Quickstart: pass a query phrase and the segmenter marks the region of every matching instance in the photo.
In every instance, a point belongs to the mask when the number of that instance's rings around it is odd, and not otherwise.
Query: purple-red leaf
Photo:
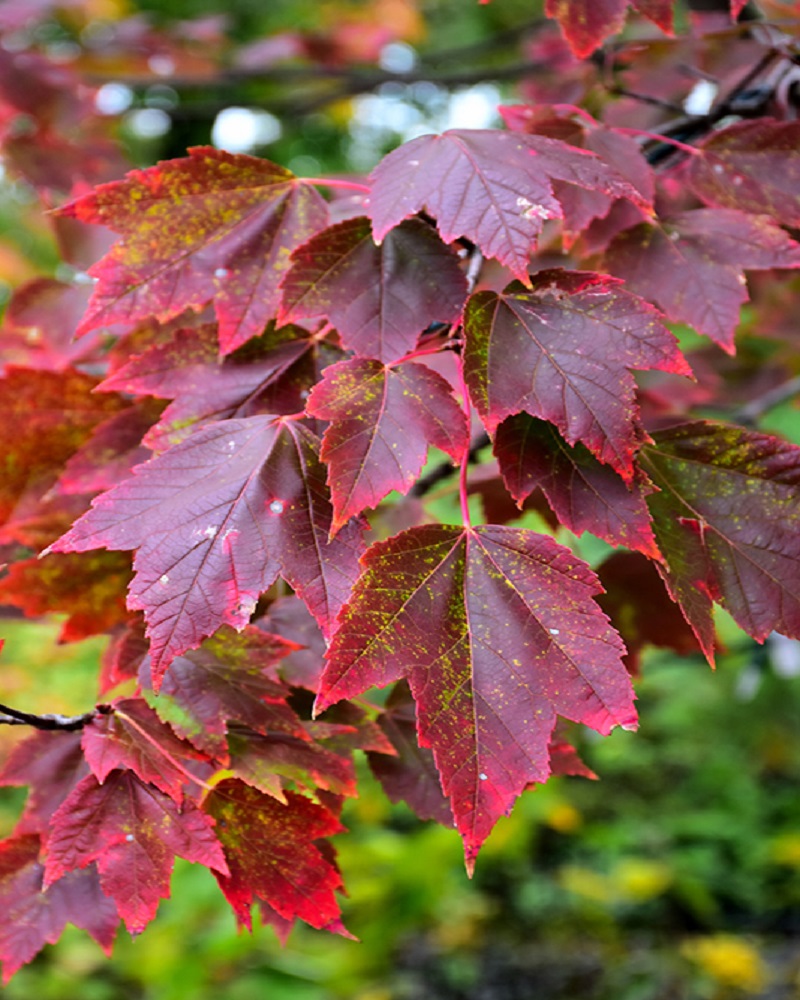
[[[435,446],[458,460],[468,445],[468,431],[465,413],[454,399],[449,384],[439,375],[423,365],[410,362],[389,367],[377,361],[354,358],[329,367],[309,398],[306,410],[312,415],[332,422],[322,438],[321,459],[328,464],[328,477],[334,511],[332,531],[336,531],[352,517],[368,507],[375,507],[391,490],[407,493],[422,469],[429,445]]]
[[[27,963],[48,943],[53,944],[59,939],[67,922],[86,930],[109,955],[120,919],[114,901],[106,897],[101,890],[96,868],[92,866],[82,871],[70,872],[47,888],[42,887],[44,867],[39,861],[40,847],[39,837],[34,835],[16,835],[0,844],[0,903],[3,913],[3,921],[0,925],[0,960],[3,964],[3,983],[7,984],[20,967]]]
[[[667,563],[662,573],[674,599],[678,601],[710,661],[713,657],[714,635],[711,613],[713,600],[721,604],[747,633],[762,642],[772,630],[800,639],[800,446],[736,427],[699,421],[660,432],[642,454],[642,466],[659,490],[648,498],[658,543]]]
[[[741,305],[748,300],[744,270],[800,267],[800,246],[766,216],[753,217],[735,210],[711,208],[689,211],[656,225],[645,223],[619,233],[609,246],[604,259],[608,269],[625,280],[628,288],[658,306],[673,321],[685,323],[708,336],[729,353],[734,353],[733,340]]]
[[[702,155],[692,157],[689,170],[690,181],[697,195],[710,205],[768,215],[786,226],[800,227],[800,122],[762,118],[737,123],[711,134],[701,147]]]
[[[32,833],[45,834],[49,829],[52,815],[77,783],[87,774],[88,768],[81,747],[81,734],[77,732],[48,732],[41,731],[33,734],[17,745],[7,759],[0,775],[0,785],[5,786],[29,785],[30,789],[24,812],[16,828],[16,833]]]
[[[362,546],[360,526],[351,523],[329,542],[332,516],[315,437],[297,422],[261,416],[215,423],[202,428],[185,441],[134,470],[133,477],[93,501],[93,507],[52,547],[58,551],[83,551],[103,546],[112,549],[137,549],[128,607],[145,611],[156,688],[171,659],[194,647],[225,623],[240,629],[248,623],[259,597],[281,573],[305,601],[325,632],[329,630],[357,575]]]
[[[582,444],[568,445],[551,424],[522,413],[505,419],[495,433],[494,449],[504,480],[511,494],[520,506],[536,487],[540,487],[561,523],[578,535],[588,530],[611,544],[627,546],[656,559],[660,559],[645,498],[653,490],[640,473],[628,485],[610,466],[602,465]]]
[[[142,783],[131,771],[113,771],[102,785],[91,775],[82,780],[54,815],[47,841],[45,883],[48,887],[70,872],[96,861],[103,893],[113,899],[129,931],[138,934],[154,918],[160,899],[169,897],[169,882],[176,854],[188,860],[206,865],[219,873],[227,873],[228,869],[211,821],[188,799],[180,808],[167,796],[153,787]]]
[[[62,209],[62,214],[87,222],[105,225],[124,236],[90,272],[99,280],[79,333],[113,322],[129,323],[154,317],[163,323],[189,308],[198,310],[213,299],[223,353],[228,353],[262,330],[276,313],[279,302],[278,285],[293,249],[327,224],[326,204],[314,189],[298,181],[291,172],[264,159],[197,146],[184,158],[166,161],[145,170],[133,170],[124,180],[105,184]]]
[[[221,760],[227,757],[228,720],[239,722],[260,733],[275,732],[306,739],[307,735],[297,715],[287,704],[288,689],[274,677],[276,665],[294,647],[292,643],[249,626],[239,635],[225,628],[199,649],[174,659],[163,681],[158,698],[153,701],[153,706],[161,719],[168,722],[176,733],[207,754]],[[141,664],[139,676],[145,690],[152,686],[150,660],[146,659]]]
[[[621,658],[625,648],[592,598],[601,589],[590,568],[548,537],[507,527],[485,526],[472,529],[424,525],[373,545],[364,557],[364,572],[342,614],[328,653],[329,660],[317,700],[317,709],[407,676],[418,708],[420,744],[431,747],[462,838],[469,869],[488,832],[530,782],[547,780],[549,772],[549,745],[557,714],[607,733],[616,725],[634,726],[633,692]]]
[[[624,24],[629,0],[546,0],[545,11],[547,16],[557,19],[574,54],[581,59],[591,55],[607,37],[620,31]],[[665,31],[671,32],[673,23],[672,12],[673,0],[630,0],[633,6]]]
[[[545,220],[564,216],[553,188],[554,179],[617,197],[625,197],[648,207],[639,192],[594,154],[543,136],[487,130],[450,130],[439,136],[427,135],[411,140],[387,155],[374,170],[368,208],[376,240],[381,241],[394,226],[423,209],[433,216],[445,243],[464,236],[478,245],[485,256],[499,259],[517,277],[526,282],[529,258]]]
[[[325,318],[335,326],[344,346],[362,356],[392,363],[415,348],[419,334],[432,322],[453,323],[458,319],[467,290],[466,280],[454,252],[444,245],[428,224],[416,219],[408,220],[389,232],[379,247],[373,241],[369,220],[362,217],[340,223],[318,234],[292,254],[293,266],[282,281],[283,303],[279,316],[279,323]]]
[[[593,273],[550,270],[533,274],[531,290],[512,285],[504,293],[480,292],[470,298],[465,311],[465,375],[471,396],[488,430],[492,433],[504,418],[522,412],[553,422],[570,445],[582,442],[600,461],[609,464],[628,480],[633,478],[635,453],[645,436],[638,419],[634,380],[628,369],[650,369],[691,374],[675,340],[652,307],[620,287],[617,280]]]
[[[183,796],[183,787],[188,779],[184,762],[188,759],[205,759],[192,747],[177,738],[142,698],[116,700],[111,711],[97,716],[83,729],[82,740],[83,752],[94,776],[102,784],[114,769],[130,769],[144,782],[148,782],[158,788],[180,806]]]
[[[317,928],[323,928],[337,919],[340,911],[334,892],[341,887],[341,878],[336,868],[322,853],[314,841],[342,831],[343,827],[332,813],[301,795],[289,792],[285,804],[239,781],[227,780],[219,784],[206,800],[204,809],[217,820],[217,830],[228,860],[229,874],[214,873],[240,924],[251,927],[251,907],[254,900],[264,901],[286,920],[299,918]]]
[[[307,372],[307,389],[317,381],[319,369],[338,356],[332,347],[314,341],[305,331],[295,327],[271,328],[239,350],[223,358],[219,356],[216,324],[204,324],[198,327],[178,330],[171,341],[153,346],[118,369],[100,385],[100,389],[139,393],[174,400],[166,409],[157,425],[145,436],[144,443],[159,452],[187,437],[199,424],[230,418],[248,417],[260,413],[296,413],[304,408],[303,386],[292,392],[293,374],[300,375],[304,361]]]

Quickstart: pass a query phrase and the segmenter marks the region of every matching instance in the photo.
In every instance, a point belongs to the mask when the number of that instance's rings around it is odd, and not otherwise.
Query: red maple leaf
[[[338,870],[323,854],[314,841],[342,831],[343,827],[330,811],[300,795],[288,791],[285,804],[240,781],[227,780],[220,783],[206,799],[204,809],[216,819],[219,838],[225,849],[230,874],[214,872],[221,888],[241,924],[251,928],[251,907],[254,900],[264,901],[285,920],[301,919],[317,928],[324,928],[338,918],[340,910],[334,893],[342,884]]]
[[[607,733],[614,725],[634,725],[633,693],[621,657],[625,649],[592,598],[601,588],[589,568],[548,537],[507,527],[485,526],[472,529],[444,526],[416,527],[371,547],[364,558],[364,572],[343,612],[328,652],[328,663],[317,698],[316,709],[406,676],[418,706],[420,745],[431,747],[462,838],[469,868],[488,833],[528,784],[549,777],[549,743],[557,714]]]
[[[198,310],[213,299],[223,353],[230,352],[263,329],[276,314],[279,301],[278,284],[289,263],[288,253],[327,223],[326,204],[314,189],[298,181],[290,171],[262,159],[198,146],[185,158],[163,162],[145,170],[134,170],[123,180],[103,185],[60,210],[62,214],[87,222],[105,225],[124,236],[90,272],[99,280],[79,332],[116,322],[131,323],[153,317],[165,322],[189,308]]]
[[[800,227],[800,159],[796,153],[800,144],[800,122],[760,119],[741,121],[711,134],[700,147],[702,155],[692,156],[689,167],[689,177],[693,188],[700,198],[711,205],[768,215],[788,226]]]
[[[469,442],[466,417],[445,379],[425,366],[411,362],[390,366],[377,361],[355,358],[327,367],[322,381],[313,388],[307,404],[307,411],[312,415],[332,422],[323,436],[320,458],[328,465],[328,479],[334,511],[331,531],[335,532],[353,516],[361,513],[367,507],[375,507],[392,489],[405,494],[416,480],[425,461],[429,445],[439,448],[456,460],[460,459]]]
[[[435,218],[440,235],[446,243],[464,236],[479,246],[485,256],[499,259],[520,280],[527,281],[529,258],[545,220],[563,217],[563,210],[553,190],[554,179],[619,197],[625,197],[649,209],[640,193],[613,169],[591,153],[544,136],[486,130],[450,130],[438,136],[426,135],[410,141],[387,155],[371,173],[372,192],[367,203],[376,241],[381,241],[394,226],[423,209]]]
[[[332,516],[315,436],[297,422],[258,416],[206,425],[183,442],[134,470],[132,478],[94,500],[92,508],[51,548],[56,551],[84,551],[103,546],[112,549],[137,549],[128,607],[144,611],[150,639],[153,676],[156,688],[171,659],[201,642],[225,623],[241,628],[249,622],[257,600],[281,573],[303,598],[325,632],[329,630],[356,577],[362,546],[360,526],[351,523],[329,542]]]
[[[627,369],[650,369],[691,374],[675,340],[651,306],[619,287],[616,280],[594,273],[550,270],[532,274],[530,290],[513,284],[502,293],[480,292],[470,298],[465,311],[465,377],[473,400],[490,434],[505,417],[522,412],[551,421],[571,445],[581,442],[602,462],[608,463],[629,481],[633,478],[635,452],[645,437],[638,421],[634,379]]]
[[[800,246],[766,216],[750,216],[735,210],[709,208],[685,212],[658,225],[644,223],[617,235],[607,249],[604,262],[611,272],[625,279],[627,287],[659,307],[673,321],[685,323],[708,336],[729,353],[734,353],[733,339],[742,304],[749,300],[743,271],[747,269],[800,268]]]
[[[70,872],[96,862],[103,893],[113,899],[129,931],[138,934],[154,918],[160,899],[169,897],[169,882],[176,854],[188,860],[204,864],[217,872],[227,874],[228,869],[211,820],[187,798],[179,808],[164,792],[142,782],[130,771],[114,770],[101,785],[93,775],[87,776],[75,787],[54,816],[48,836],[44,885],[48,887]]]
[[[415,348],[419,334],[432,322],[453,323],[459,317],[467,289],[466,280],[454,252],[444,245],[430,226],[418,219],[407,220],[388,233],[379,247],[373,241],[369,220],[362,217],[345,221],[318,234],[292,254],[293,266],[282,281],[283,303],[279,316],[280,323],[325,317],[335,326],[344,346],[362,356],[392,363]]]
[[[92,865],[85,870],[71,872],[43,889],[44,868],[40,860],[40,843],[38,835],[18,835],[0,843],[0,903],[4,917],[0,929],[0,960],[3,964],[3,983],[7,984],[20,967],[30,961],[46,943],[54,944],[59,938],[68,922],[85,930],[110,954],[119,920],[116,904],[101,891],[96,867]]]
[[[607,37],[620,31],[624,24],[629,0],[546,0],[545,11],[547,16],[557,19],[575,55],[584,59],[597,49]],[[630,0],[633,6],[665,31],[671,32],[673,23],[673,0]]]
[[[648,498],[657,540],[666,561],[662,573],[674,599],[678,601],[709,659],[713,660],[714,634],[711,612],[713,600],[721,604],[747,633],[762,642],[772,630],[800,639],[800,510],[796,499],[800,479],[800,447],[771,436],[712,422],[697,421],[660,432],[642,454],[642,464],[659,491]]]

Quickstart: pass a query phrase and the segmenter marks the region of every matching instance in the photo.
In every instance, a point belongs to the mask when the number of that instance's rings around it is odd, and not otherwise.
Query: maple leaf
[[[411,362],[388,366],[378,361],[354,358],[326,368],[323,380],[311,392],[307,405],[307,413],[331,422],[323,437],[320,457],[328,466],[328,478],[334,512],[331,530],[335,532],[351,518],[369,507],[375,507],[392,489],[406,494],[416,480],[424,464],[429,444],[438,448],[458,461],[469,444],[466,415],[454,398],[447,380],[425,366]]]
[[[33,734],[17,744],[10,754],[0,773],[0,786],[29,785],[30,791],[23,814],[15,829],[17,833],[45,833],[49,830],[51,817],[74,787],[89,772],[81,747],[81,734],[77,732],[42,732]]]
[[[220,845],[214,834],[212,821],[187,798],[180,809],[164,792],[142,782],[130,771],[114,770],[101,785],[93,775],[86,776],[73,790],[53,817],[47,841],[44,884],[47,888],[69,872],[96,862],[103,893],[113,899],[126,926],[132,934],[139,933],[154,918],[160,899],[169,897],[169,882],[175,854],[226,874],[228,870]]]
[[[363,558],[364,572],[341,613],[316,702],[316,709],[407,676],[418,708],[420,745],[431,747],[464,844],[468,869],[498,817],[509,811],[515,799],[530,782],[546,780],[549,773],[548,747],[557,714],[608,733],[614,725],[634,725],[633,693],[621,658],[623,645],[591,597],[601,589],[590,568],[548,537],[508,527],[484,526],[473,529],[439,525],[414,528],[371,546]]]
[[[658,226],[644,223],[618,234],[607,248],[604,261],[609,270],[625,279],[628,288],[660,307],[671,320],[688,324],[708,336],[729,353],[734,353],[733,340],[741,305],[748,300],[744,269],[800,268],[800,246],[766,216],[750,216],[734,210],[709,208],[686,212],[664,221]]]
[[[540,487],[561,523],[578,535],[588,530],[611,544],[627,546],[656,559],[660,558],[653,534],[646,499],[652,488],[640,472],[628,485],[610,466],[602,465],[580,442],[573,447],[566,443],[551,424],[521,413],[506,419],[498,427],[495,434],[494,451],[508,490],[520,506],[536,487]]]
[[[548,270],[532,275],[530,291],[514,283],[502,293],[487,291],[471,296],[465,311],[465,379],[482,420],[491,434],[507,416],[522,412],[551,421],[571,445],[581,442],[599,459],[631,481],[634,473],[634,455],[644,436],[638,420],[634,379],[626,369],[656,369],[683,374],[692,374],[671,333],[664,327],[656,310],[620,287],[618,281],[595,273]]]
[[[153,706],[161,719],[167,721],[175,732],[202,752],[221,760],[227,759],[228,720],[235,720],[260,733],[280,733],[302,739],[309,738],[296,714],[286,702],[290,691],[274,677],[275,664],[296,646],[282,638],[248,627],[238,636],[229,629],[223,629],[212,639],[206,641],[200,649],[175,658],[163,680],[158,698],[153,701]],[[150,659],[146,658],[139,666],[139,680],[146,692],[152,686]]]
[[[38,490],[43,491],[50,486],[63,467],[63,463],[78,449],[97,425],[124,407],[125,403],[117,396],[99,397],[92,392],[98,379],[72,369],[60,372],[38,371],[11,367],[0,381],[0,523],[13,514],[15,506],[26,491]]]
[[[262,159],[206,147],[196,147],[184,158],[166,161],[148,169],[131,171],[124,180],[102,185],[59,211],[84,222],[106,225],[124,237],[90,272],[99,281],[78,333],[114,322],[130,323],[154,317],[163,323],[189,308],[198,310],[212,300],[220,326],[220,346],[226,354],[260,332],[278,310],[278,283],[289,262],[289,252],[327,224],[326,204],[316,190],[298,181],[290,171]]]
[[[269,633],[273,633],[301,647],[288,653],[281,661],[278,668],[279,676],[288,684],[294,687],[301,687],[316,692],[324,663],[324,655],[327,643],[319,627],[301,600],[294,595],[279,598],[270,605],[265,616],[253,624]]]
[[[447,243],[464,236],[479,246],[485,256],[499,259],[520,280],[527,281],[529,258],[545,220],[564,216],[552,186],[555,179],[618,197],[625,197],[648,208],[639,192],[592,153],[543,136],[488,130],[450,130],[439,136],[425,135],[409,141],[383,158],[370,176],[372,187],[368,208],[376,241],[380,242],[393,227],[423,209],[434,217],[441,237]]]
[[[395,756],[373,751],[368,753],[369,766],[390,800],[395,803],[405,801],[420,819],[436,821],[448,827],[452,826],[453,814],[448,800],[443,793],[433,754],[429,748],[419,745],[414,701],[406,681],[398,681],[387,700],[385,710],[379,718],[378,723],[396,752]]]
[[[106,954],[110,954],[119,920],[116,904],[101,892],[97,871],[94,865],[82,871],[70,872],[47,888],[43,888],[43,865],[39,862],[40,844],[38,835],[22,834],[0,842],[0,902],[4,916],[0,929],[0,959],[3,964],[3,984],[7,984],[20,967],[29,962],[47,943],[54,944],[60,937],[68,922],[87,931],[101,946]]]
[[[628,650],[625,661],[631,674],[638,674],[642,649],[648,644],[670,649],[682,656],[701,651],[697,638],[675,602],[670,599],[661,576],[652,562],[635,552],[615,552],[601,563],[596,571],[605,590],[596,600],[620,633]]]
[[[608,36],[618,33],[624,25],[629,0],[546,0],[545,14],[557,20],[574,54],[579,58],[584,58],[592,54]],[[673,0],[630,0],[633,6],[665,31],[671,33],[673,24],[672,10]]]
[[[230,758],[229,768],[239,779],[286,803],[286,795],[283,791],[285,780],[293,781],[297,786],[313,792],[319,788],[345,796],[356,796],[355,772],[352,760],[326,749],[318,743],[302,740],[294,736],[272,732],[265,734],[254,733],[240,726],[230,726],[228,739]]]
[[[200,643],[225,623],[240,628],[248,623],[260,595],[281,573],[307,604],[325,632],[329,630],[358,573],[358,559],[363,547],[359,525],[347,525],[329,542],[332,514],[314,435],[297,422],[258,416],[209,424],[178,445],[136,469],[128,480],[94,500],[91,509],[51,547],[56,552],[84,551],[103,546],[110,549],[137,549],[127,606],[144,611],[150,640],[153,677],[156,688],[171,659]]]
[[[597,123],[582,118],[578,120],[556,113],[553,109],[537,106],[517,105],[498,108],[508,128],[516,131],[547,136],[593,152],[613,168],[638,191],[647,204],[652,203],[654,195],[654,175],[640,148],[632,138]],[[577,237],[594,219],[606,217],[617,200],[600,190],[583,188],[555,180],[553,190],[562,207],[565,245],[571,246]],[[630,202],[622,203],[629,212],[641,214]]]
[[[153,345],[119,368],[100,385],[99,390],[141,393],[172,400],[159,421],[144,437],[144,443],[158,452],[184,439],[200,424],[224,419],[246,417],[261,413],[295,413],[304,409],[306,392],[318,380],[320,369],[342,355],[334,347],[318,342],[304,330],[289,325],[277,331],[271,325],[263,335],[252,340],[232,354],[220,358],[216,324],[203,324],[198,327],[177,330],[170,341]]]
[[[434,321],[449,324],[458,320],[468,287],[455,253],[444,245],[430,226],[418,219],[407,220],[388,233],[379,247],[373,241],[369,220],[360,216],[326,229],[311,239],[292,254],[293,265],[282,281],[283,303],[278,318],[280,323],[326,318],[335,326],[344,346],[361,356],[391,363],[414,349],[421,331]]]
[[[285,919],[299,918],[317,928],[324,928],[339,917],[339,909],[334,892],[342,885],[338,870],[322,853],[314,841],[342,831],[343,827],[332,813],[299,794],[287,792],[285,804],[240,781],[228,779],[220,783],[206,799],[204,809],[217,820],[217,830],[228,860],[229,875],[215,870],[215,875],[240,924],[251,928],[251,906],[254,900],[264,901]]]
[[[659,432],[641,455],[642,466],[659,490],[648,498],[657,541],[667,563],[662,573],[673,598],[678,601],[709,660],[713,660],[714,634],[711,614],[713,600],[721,604],[747,633],[762,642],[772,630],[800,639],[800,508],[797,489],[800,484],[800,448],[771,436],[712,422],[698,421]]]
[[[702,155],[692,156],[689,167],[689,179],[697,195],[710,205],[768,215],[788,226],[800,227],[800,159],[797,152],[800,145],[800,123],[793,121],[779,122],[768,117],[736,123],[724,129],[712,133],[700,147]]]
[[[183,797],[183,787],[189,778],[181,759],[206,759],[191,746],[177,738],[142,698],[116,699],[110,711],[99,714],[82,730],[82,748],[93,775],[102,784],[114,769],[131,769],[143,783],[150,783],[167,795],[180,807]]]
[[[49,613],[59,613],[68,615],[61,628],[59,642],[78,641],[89,636],[103,633],[127,619],[128,615],[125,606],[126,589],[131,575],[129,556],[106,552],[92,553],[52,554],[45,557],[21,560],[11,565],[0,583],[0,601],[21,608],[27,616],[34,617]]]

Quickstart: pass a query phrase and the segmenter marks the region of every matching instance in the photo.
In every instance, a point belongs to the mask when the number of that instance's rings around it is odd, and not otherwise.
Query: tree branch
[[[43,731],[71,731],[80,730],[100,714],[108,714],[111,710],[109,705],[99,705],[89,712],[80,715],[70,716],[49,713],[38,715],[25,712],[0,704],[0,724],[11,725],[27,725]]]

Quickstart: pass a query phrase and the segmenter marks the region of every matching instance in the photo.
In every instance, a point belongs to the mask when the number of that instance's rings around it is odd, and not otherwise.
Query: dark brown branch
[[[800,394],[800,376],[796,376],[771,389],[734,411],[730,418],[735,422],[747,425],[753,425],[758,418],[768,411]]]
[[[409,496],[420,497],[425,495],[441,482],[451,477],[457,470],[450,462],[442,462],[417,481],[409,492]],[[468,462],[473,465],[477,462],[479,452],[491,443],[488,434],[482,433],[472,443],[468,456]]]
[[[17,710],[0,703],[0,724],[11,725],[27,725],[43,731],[73,731],[80,730],[100,714],[108,714],[110,707],[105,705],[99,705],[89,712],[74,716],[68,716],[50,713],[38,715]]]

